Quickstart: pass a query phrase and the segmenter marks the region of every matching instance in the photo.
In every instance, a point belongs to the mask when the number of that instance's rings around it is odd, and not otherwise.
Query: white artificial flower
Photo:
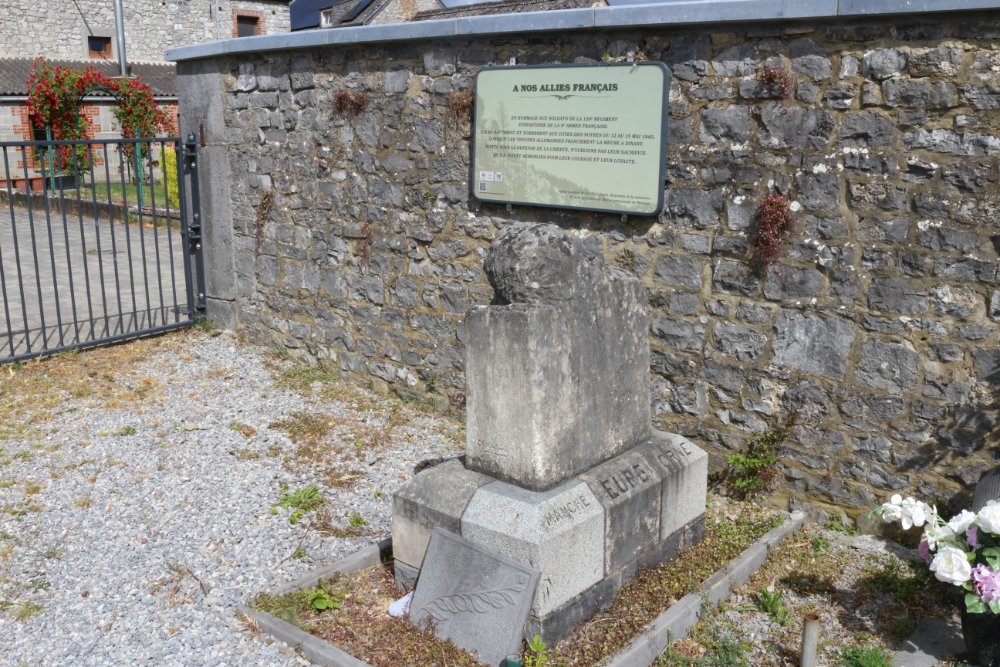
[[[926,520],[934,514],[934,510],[925,503],[915,500],[911,497],[907,497],[900,504],[902,515],[900,521],[904,530],[908,530],[912,526],[922,527]]]
[[[937,550],[943,543],[951,542],[956,538],[956,534],[948,525],[936,526],[928,523],[923,534],[923,539],[927,541],[929,548],[933,551]]]
[[[891,498],[889,502],[885,503],[881,506],[881,516],[884,522],[890,523],[900,521],[902,517],[902,509],[900,504],[903,500],[899,494],[895,494]]]
[[[954,546],[944,546],[938,551],[930,565],[930,569],[938,580],[958,586],[960,586],[971,579],[971,566],[968,560],[966,552]]]
[[[947,525],[955,535],[959,535],[965,533],[971,526],[976,519],[976,514],[968,510],[963,509],[960,514],[956,515],[949,520]]]
[[[984,530],[989,533],[996,534],[1000,534],[1000,503],[992,500],[978,512],[978,525]]]

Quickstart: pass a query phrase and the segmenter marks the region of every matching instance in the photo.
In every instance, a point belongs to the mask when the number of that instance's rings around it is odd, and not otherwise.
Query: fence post
[[[193,317],[204,317],[206,310],[206,294],[204,268],[202,228],[198,166],[198,144],[195,136],[192,132],[183,143],[183,159],[178,160],[178,183],[181,190],[182,210],[185,203],[189,202],[187,219],[182,221],[182,226],[186,231],[189,257],[193,264],[193,268],[188,264],[194,275],[194,280],[189,279],[189,301],[193,306]],[[183,191],[186,180],[190,182],[190,197],[186,197]]]

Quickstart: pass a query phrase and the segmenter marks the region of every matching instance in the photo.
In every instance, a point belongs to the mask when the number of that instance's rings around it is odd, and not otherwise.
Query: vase
[[[983,613],[971,613],[962,608],[961,615],[961,623],[969,660],[981,667],[1000,667],[1000,615],[989,612]]]

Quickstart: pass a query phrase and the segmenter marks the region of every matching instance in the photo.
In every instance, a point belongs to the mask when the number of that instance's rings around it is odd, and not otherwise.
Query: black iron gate
[[[66,141],[0,142],[0,203],[6,210],[0,219],[0,363],[27,359],[71,348],[84,348],[189,326],[205,313],[205,295],[197,178],[197,146],[192,135],[184,144],[178,137]]]

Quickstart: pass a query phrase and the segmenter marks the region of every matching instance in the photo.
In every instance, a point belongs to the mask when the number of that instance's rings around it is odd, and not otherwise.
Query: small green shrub
[[[760,591],[758,600],[758,604],[761,610],[768,614],[774,621],[783,626],[787,625],[789,618],[789,612],[783,601],[781,591],[773,592],[764,587]]]
[[[727,457],[728,469],[725,480],[728,491],[737,498],[744,499],[755,497],[772,490],[778,475],[777,466],[781,445],[789,434],[796,421],[796,416],[793,412],[784,423],[750,441],[742,453],[732,454]]]
[[[174,209],[178,209],[180,205],[177,166],[176,148],[165,148],[163,152],[163,168],[167,191],[167,195],[169,206]]]
[[[338,592],[332,592],[323,588],[320,588],[309,591],[309,601],[313,608],[319,611],[330,609],[342,609],[343,594]]]
[[[545,667],[549,664],[550,658],[550,648],[547,643],[543,641],[540,635],[535,634],[528,646],[523,656],[523,663],[524,667]]]
[[[839,664],[842,667],[891,667],[891,659],[882,649],[872,646],[851,646],[842,650]]]

